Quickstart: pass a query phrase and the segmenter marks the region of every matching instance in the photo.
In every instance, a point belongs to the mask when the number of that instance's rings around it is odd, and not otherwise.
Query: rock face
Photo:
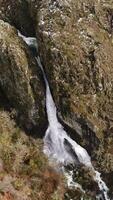
[[[28,2],[27,0],[0,0],[0,19],[4,20],[4,21],[9,23],[14,26],[21,31],[24,35],[28,36],[32,36],[35,35],[35,31],[33,21],[32,23],[32,18],[30,14]]]
[[[7,23],[4,23],[1,19],[0,22],[0,86],[1,90],[4,94],[8,101],[11,106],[15,108],[23,124],[29,129],[32,124],[39,126],[45,121],[41,120],[45,118],[44,109],[44,89],[41,82],[41,75],[37,65],[34,59],[33,58],[31,53],[27,46],[23,41],[22,39],[18,37],[16,29],[11,26]]]
[[[14,108],[20,124],[25,126],[28,130],[32,130],[33,127],[37,126],[37,135],[39,132],[39,127],[44,126],[45,116],[44,105],[45,107],[44,90],[41,74],[33,57],[32,53],[28,47],[18,35],[16,29],[19,29],[25,36],[36,36],[38,42],[40,55],[51,89],[58,111],[59,118],[66,128],[80,144],[84,146],[92,157],[94,164],[99,171],[102,172],[106,182],[113,192],[112,184],[113,164],[113,80],[112,82],[113,73],[113,1],[97,0],[30,0],[0,0],[0,87],[0,109],[8,108],[10,111]],[[85,177],[79,182],[86,187]],[[77,199],[74,191],[75,197],[71,194],[73,198]],[[96,186],[93,186],[97,191]]]
[[[112,9],[113,5],[112,1],[108,4],[104,1],[87,1],[89,0],[81,1],[68,0],[64,1],[60,0],[55,1],[51,0],[52,1],[47,0],[46,2],[42,0],[38,15],[37,16],[37,36],[39,44],[40,55],[46,71],[51,88],[60,116],[65,123],[74,129],[82,133],[84,138],[84,126],[81,122],[85,120],[85,127],[86,125],[96,134],[95,137],[99,140],[101,148],[98,152],[99,156],[104,150],[103,160],[109,159],[105,157],[106,152],[109,153],[110,158],[113,159],[113,152],[111,151],[113,142],[112,136],[113,118],[113,79],[113,55],[112,57],[113,49],[112,28],[113,18]],[[86,149],[88,141],[92,136],[89,131],[87,136]],[[113,170],[113,165],[109,163],[111,165],[105,170]],[[108,161],[105,161],[104,165],[106,169]],[[78,126],[74,125],[77,120]]]

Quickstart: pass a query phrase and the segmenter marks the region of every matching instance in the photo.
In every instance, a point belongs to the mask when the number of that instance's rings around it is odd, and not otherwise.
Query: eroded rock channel
[[[50,127],[50,123],[47,110],[51,108],[54,104],[55,108],[51,116],[51,123],[55,122],[52,127],[46,133],[48,143],[51,147],[45,152],[50,156],[57,160],[59,153],[59,158],[70,161],[72,165],[65,168],[70,171],[71,177],[71,182],[78,183],[78,189],[68,188],[65,196],[59,197],[67,199],[93,199],[97,198],[102,199],[112,199],[113,193],[112,181],[113,163],[113,155],[112,146],[113,142],[112,127],[113,118],[112,113],[113,104],[112,91],[112,54],[113,50],[112,39],[112,1],[107,2],[101,1],[65,1],[60,0],[56,1],[32,1],[28,0],[24,1],[17,1],[16,3],[13,1],[0,1],[0,45],[0,94],[1,100],[0,105],[16,122],[18,126],[28,133],[36,138],[43,137],[48,123]],[[38,51],[46,76],[48,80],[51,92],[50,94],[53,104],[47,109],[47,84],[45,89],[43,77],[40,69],[37,65],[36,54],[36,47],[38,43]],[[94,173],[85,168],[88,158],[90,163],[90,156],[94,168],[101,173],[102,179],[109,188],[109,192],[104,188],[94,182]],[[80,145],[79,147],[85,152],[86,157],[82,158],[80,152],[78,157],[75,144]],[[52,153],[51,149],[55,148],[57,142],[57,153]],[[58,132],[61,138],[59,140],[53,133]],[[73,166],[73,156],[77,164]],[[29,39],[31,40],[30,48],[28,47]],[[25,37],[27,41],[27,45],[23,40]],[[63,161],[59,163],[62,166],[65,162]],[[32,40],[35,39],[35,47]],[[60,149],[58,143],[63,147]],[[49,199],[53,198],[50,194]],[[17,34],[20,30],[20,35]],[[65,154],[64,149],[67,149]],[[80,156],[83,161],[80,161]],[[69,155],[71,150],[71,157]],[[67,136],[67,132],[70,137]],[[55,145],[50,144],[51,142]]]

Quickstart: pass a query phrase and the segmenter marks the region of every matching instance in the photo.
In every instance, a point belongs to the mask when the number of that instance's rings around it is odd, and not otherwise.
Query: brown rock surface
[[[42,1],[37,17],[37,36],[39,44],[40,55],[49,81],[53,96],[61,118],[66,124],[76,130],[81,132],[85,138],[85,145],[87,149],[88,144],[94,143],[94,146],[92,156],[97,147],[98,139],[100,143],[100,148],[98,154],[102,154],[101,146],[105,154],[103,156],[103,160],[106,160],[105,155],[108,150],[106,144],[109,143],[109,139],[110,133],[112,136],[113,116],[113,83],[112,79],[113,75],[113,58],[112,54],[113,52],[112,29],[112,14],[109,13],[112,11],[113,2],[111,0],[108,4],[104,1],[87,1],[89,0],[81,1],[68,0],[64,1],[60,0],[54,1]],[[113,170],[113,165],[111,165],[106,170]],[[96,136],[92,137],[92,130],[95,135]],[[111,150],[109,155],[113,157]],[[108,160],[104,166],[106,169]],[[79,122],[78,123],[77,127],[75,121]],[[85,121],[85,125],[84,127],[83,121]],[[111,144],[113,140],[111,136]],[[90,131],[87,127],[87,124],[90,129]],[[89,146],[89,153],[91,151]],[[111,21],[108,21],[110,17]],[[86,132],[84,130],[87,128]]]
[[[35,34],[33,22],[32,21],[32,17],[30,15],[29,6],[27,0],[0,0],[0,19],[4,20],[4,21],[9,23],[14,26],[18,29],[24,34],[30,36],[28,35],[33,36]]]
[[[16,29],[11,26],[7,23],[4,23],[1,19],[0,24],[0,87],[3,92],[7,98],[11,106],[14,107],[20,116],[21,120],[22,120],[24,125],[28,127],[32,124],[39,126],[43,124],[45,116],[44,107],[44,90],[43,86],[41,82],[41,75],[37,65],[30,51],[27,46],[23,41],[22,39],[18,37]]]
[[[113,75],[113,34],[113,1],[97,0],[45,0],[39,0],[16,1],[4,1],[0,0],[0,18],[10,23],[20,30],[26,35],[35,35],[35,30],[38,42],[40,55],[46,74],[48,78],[53,96],[57,107],[60,120],[64,123],[69,132],[74,131],[76,141],[79,141],[88,151],[92,157],[93,163],[100,172],[104,172],[106,182],[109,183],[108,177],[110,177],[113,171],[113,83],[112,79]],[[43,122],[44,117],[44,100],[43,87],[40,88],[40,78],[35,74],[37,73],[36,64],[29,51],[26,45],[19,39],[15,30],[7,24],[6,26],[2,21],[0,33],[1,50],[0,57],[1,62],[0,71],[0,86],[1,88],[0,97],[2,92],[8,100],[19,113],[28,126],[31,122],[35,124]],[[80,133],[78,138],[75,132]],[[83,179],[81,184],[85,184]]]

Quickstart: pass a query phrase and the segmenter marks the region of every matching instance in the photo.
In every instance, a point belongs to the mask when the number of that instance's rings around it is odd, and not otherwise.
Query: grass
[[[53,200],[56,198],[60,200],[61,190],[58,188],[63,188],[62,183],[61,177],[54,170],[49,167],[47,158],[45,156],[42,151],[43,143],[41,139],[34,140],[33,138],[29,138],[22,130],[17,127],[14,121],[10,118],[9,113],[0,110],[0,200],[38,200]]]

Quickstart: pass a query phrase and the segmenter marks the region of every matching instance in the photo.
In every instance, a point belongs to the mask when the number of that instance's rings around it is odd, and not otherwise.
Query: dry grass
[[[42,151],[43,143],[40,139],[35,140],[26,136],[24,132],[17,127],[13,120],[10,119],[9,113],[0,110],[0,200],[55,200],[59,200],[63,199],[63,192],[64,194],[62,178],[53,170],[48,166],[48,162]]]

